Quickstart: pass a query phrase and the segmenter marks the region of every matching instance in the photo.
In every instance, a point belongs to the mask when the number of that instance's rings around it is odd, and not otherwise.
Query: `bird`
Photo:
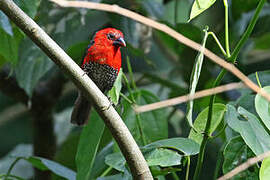
[[[96,32],[91,41],[84,55],[81,63],[81,67],[83,70],[104,94],[112,88],[121,67],[122,60],[120,48],[126,46],[123,33],[119,30],[114,28],[105,28]],[[74,104],[74,107],[71,116],[71,123],[81,126],[86,125],[88,121],[92,105],[92,103],[85,98],[81,91],[79,91],[78,96]]]

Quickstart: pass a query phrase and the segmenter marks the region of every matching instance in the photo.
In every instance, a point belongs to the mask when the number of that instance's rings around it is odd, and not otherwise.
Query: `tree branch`
[[[238,166],[223,176],[217,179],[220,180],[226,180],[231,178],[237,174],[245,170],[256,163],[263,160],[264,159],[270,156],[270,151],[268,151],[255,157],[249,159],[244,163]]]
[[[187,38],[181,34],[164,24],[155,21],[149,18],[143,16],[134,12],[118,6],[119,5],[112,5],[101,3],[88,2],[82,1],[76,1],[56,0],[49,0],[59,5],[65,7],[71,7],[84,8],[93,9],[110,12],[122,15],[141,23],[161,31],[169,35],[174,38],[178,41],[190,47],[195,50],[200,51],[203,47],[199,44]],[[237,77],[248,87],[255,92],[259,94],[269,101],[270,101],[270,95],[263,90],[254,83],[246,76],[232,64],[227,62],[209,50],[205,48],[203,54],[215,63],[222,67],[226,69]]]
[[[207,96],[228,91],[235,89],[242,88],[244,87],[242,83],[231,83],[229,84],[228,84],[205,90],[199,91],[192,95],[187,94],[187,95],[177,97],[154,103],[140,106],[136,106],[134,107],[134,111],[137,113],[141,113],[149,111],[151,111],[162,108],[167,107],[173,106],[179,104],[195,99],[201,98]]]
[[[69,75],[71,79],[84,94],[89,101],[93,102],[97,111],[104,121],[106,125],[110,130],[113,136],[116,140],[121,150],[124,155],[131,170],[134,179],[153,179],[153,178],[145,160],[140,150],[125,124],[123,122],[121,118],[116,111],[110,104],[109,100],[105,96],[88,76],[85,76],[83,70],[60,48],[48,35],[11,0],[0,0],[0,9],[23,31],[55,62],[63,71]],[[105,110],[101,110],[105,107],[110,107]]]

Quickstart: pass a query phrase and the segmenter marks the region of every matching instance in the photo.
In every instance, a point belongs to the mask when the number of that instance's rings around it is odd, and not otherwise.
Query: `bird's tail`
[[[86,125],[88,121],[91,108],[91,103],[83,96],[81,92],[80,93],[79,91],[78,96],[75,102],[71,117],[71,123],[81,126],[84,125]]]

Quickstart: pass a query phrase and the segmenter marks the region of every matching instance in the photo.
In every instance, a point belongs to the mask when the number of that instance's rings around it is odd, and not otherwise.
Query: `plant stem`
[[[147,145],[147,143],[144,135],[142,126],[141,122],[141,118],[139,114],[136,114],[136,118],[138,125],[139,131],[142,139],[143,145],[143,146]]]
[[[189,176],[190,162],[190,156],[187,156],[187,164],[186,175],[185,180],[189,180]]]
[[[260,1],[251,20],[248,27],[247,28],[247,29],[236,46],[230,58],[229,59],[230,62],[235,62],[238,55],[240,51],[240,50],[244,44],[248,39],[257,21],[259,17],[260,11],[262,10],[264,3],[265,5],[266,0],[260,0]]]
[[[225,51],[220,42],[216,36],[213,32],[208,32],[208,35],[211,35],[214,39],[219,47],[222,53],[226,58],[227,56],[227,55]]]
[[[212,95],[210,99],[209,108],[208,116],[206,126],[204,132],[203,140],[200,147],[199,157],[198,158],[195,173],[193,179],[195,180],[199,179],[199,177],[203,161],[205,149],[207,142],[209,138],[209,131],[211,123],[212,117],[213,106],[215,99],[215,95]],[[223,78],[227,71],[228,70],[223,69],[222,70],[215,81],[212,87],[214,87],[218,86]]]
[[[175,26],[176,27],[178,19],[178,0],[175,0],[175,12],[174,16]]]
[[[255,73],[257,82],[260,88],[262,88],[262,86],[259,79],[258,73],[257,72]]]
[[[130,78],[132,88],[136,91],[137,89],[134,78],[132,69],[129,58],[127,55],[127,65]]]
[[[216,166],[214,173],[213,180],[216,180],[218,178],[219,172],[222,166],[223,158],[223,153],[225,146],[225,145],[224,143],[218,153],[217,159]]]
[[[7,180],[10,175],[13,168],[19,160],[24,159],[21,157],[17,157],[12,163],[8,170],[8,171],[4,179],[5,180]]]
[[[230,53],[229,42],[229,27],[228,18],[229,20],[228,13],[228,4],[227,0],[223,0],[224,4],[225,14],[225,41],[226,53],[228,57],[230,57]]]
[[[217,95],[212,95],[210,99],[209,105],[209,109],[207,121],[206,126],[204,131],[204,135],[202,143],[201,143],[199,155],[197,162],[195,173],[193,178],[194,180],[198,180],[199,178],[200,173],[203,161],[205,149],[207,142],[209,138],[209,131],[211,123],[212,118],[213,106],[215,100],[215,96]],[[261,0],[259,3],[248,27],[244,34],[238,43],[232,54],[228,59],[230,62],[235,63],[237,57],[239,53],[241,48],[247,40],[249,37],[258,19],[260,11],[261,11],[266,0]],[[220,73],[216,79],[212,87],[214,87],[218,86],[223,78],[227,72],[227,70],[223,69],[222,69]],[[227,50],[227,45],[226,48]]]
[[[101,177],[105,177],[113,168],[110,166],[99,176]]]
[[[172,172],[172,175],[175,180],[179,180],[179,178],[175,172]]]

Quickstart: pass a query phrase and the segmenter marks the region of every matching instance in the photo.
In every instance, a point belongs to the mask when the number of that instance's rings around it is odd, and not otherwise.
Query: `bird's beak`
[[[126,44],[123,38],[121,37],[117,39],[113,42],[113,45],[117,46],[121,46],[126,47]]]

